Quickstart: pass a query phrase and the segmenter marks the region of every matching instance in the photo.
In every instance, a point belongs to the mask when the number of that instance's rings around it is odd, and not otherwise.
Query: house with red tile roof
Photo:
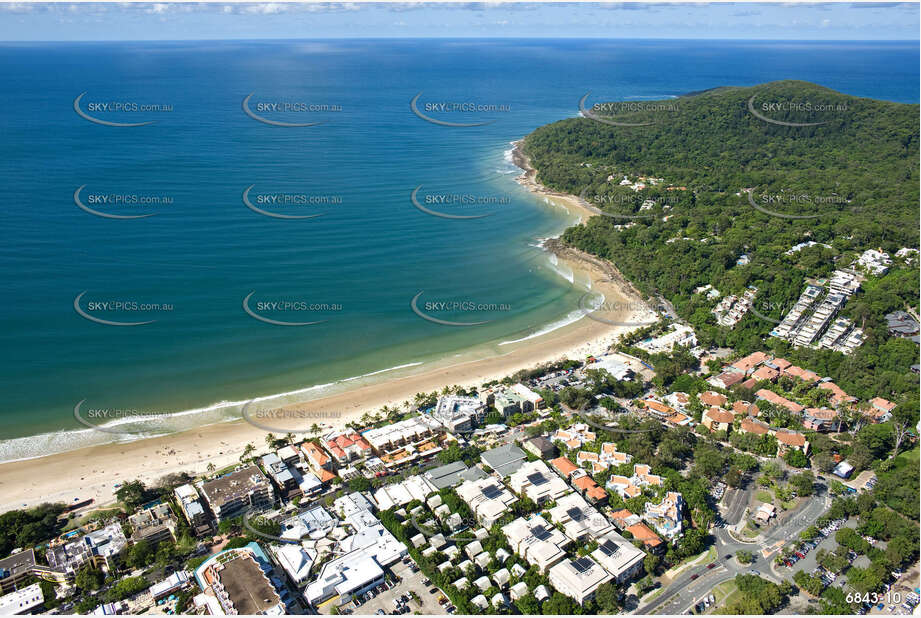
[[[702,414],[702,424],[712,432],[717,431],[729,431],[731,427],[734,416],[731,412],[715,407],[711,407]]]
[[[644,523],[638,523],[628,527],[624,530],[630,533],[634,538],[642,542],[645,548],[650,552],[657,553],[664,551],[665,545],[661,538],[657,535]]]
[[[371,446],[364,438],[354,431],[349,431],[337,435],[329,436],[325,444],[326,450],[341,464],[346,464],[353,459],[371,456],[372,452]]]
[[[652,414],[660,418],[667,418],[675,413],[674,409],[654,399],[648,399],[643,402],[647,410]]]
[[[600,461],[613,465],[618,465],[631,462],[632,458],[631,454],[623,453],[618,451],[615,443],[611,442],[606,442],[602,444],[600,456]]]
[[[760,352],[755,352],[739,360],[729,366],[745,375],[751,374],[753,369],[771,358],[767,354]]]
[[[805,429],[815,431],[830,431],[835,426],[838,415],[837,411],[825,408],[807,408],[803,414],[803,424]]]
[[[740,400],[733,402],[732,407],[733,413],[736,415],[743,415],[758,416],[759,412],[757,405],[749,402]]]
[[[596,504],[606,500],[608,496],[606,491],[602,488],[588,475],[583,475],[573,480],[572,484],[586,499],[589,503]]]
[[[627,509],[623,509],[609,513],[608,517],[617,528],[621,530],[624,530],[630,526],[640,522],[640,518]]]
[[[728,398],[722,394],[712,391],[707,391],[699,394],[699,399],[702,404],[709,406],[722,407],[728,402]]]
[[[809,384],[814,384],[820,380],[821,376],[809,370],[804,369],[794,365],[792,365],[783,370],[783,375],[801,380]]]
[[[806,439],[804,435],[798,432],[786,430],[776,430],[774,435],[778,442],[778,447],[779,455],[792,448],[793,449],[799,450],[805,454],[808,454],[809,443]]]
[[[550,461],[551,466],[562,476],[567,479],[575,472],[580,469],[568,459],[565,457],[560,457]]]
[[[756,392],[757,397],[775,405],[784,407],[796,414],[800,413],[804,410],[804,406],[789,400],[767,389],[761,389]]]
[[[793,365],[792,363],[782,358],[773,358],[768,364],[781,371],[782,372],[786,369]]]
[[[607,489],[619,494],[622,498],[633,498],[639,496],[642,492],[641,488],[632,483],[631,479],[620,475],[612,475],[609,479],[606,485]]]
[[[322,470],[332,471],[332,462],[331,457],[313,442],[308,441],[301,444],[300,448],[304,455],[306,460],[313,469],[317,471]]]
[[[765,423],[750,417],[747,417],[742,419],[740,427],[740,431],[743,433],[754,434],[760,436],[767,435],[770,431],[770,427]]]
[[[737,371],[724,371],[716,376],[709,378],[707,381],[710,385],[719,388],[727,389],[732,386],[741,382],[745,379],[745,374]]]
[[[772,382],[776,381],[780,374],[778,370],[772,368],[765,365],[757,368],[751,375],[756,381],[766,380]]]
[[[845,404],[853,404],[857,402],[857,398],[849,395],[835,383],[831,381],[821,382],[817,387],[821,389],[830,391],[829,404],[837,408],[839,406]]]

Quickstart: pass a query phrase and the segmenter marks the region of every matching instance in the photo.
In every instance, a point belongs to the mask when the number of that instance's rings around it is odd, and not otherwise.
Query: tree
[[[918,423],[918,400],[896,406],[893,410],[891,422],[893,429],[894,444],[892,457],[898,456],[900,446],[904,439]]]
[[[550,598],[544,601],[542,608],[544,614],[551,615],[569,615],[581,613],[581,608],[577,606],[573,599],[558,592],[554,592]]]
[[[654,576],[661,562],[661,558],[659,555],[652,553],[648,553],[644,559],[644,567],[647,574],[651,576]]]
[[[744,550],[740,550],[736,552],[736,557],[738,561],[742,564],[750,564],[753,560],[753,555],[751,552]]]
[[[138,480],[132,480],[124,483],[115,493],[118,500],[131,510],[144,503],[146,499],[147,490],[144,484]]]
[[[613,614],[617,613],[620,607],[618,601],[618,590],[615,584],[611,582],[607,582],[598,587],[596,591],[595,598],[600,613],[605,614]]]
[[[811,496],[814,490],[813,488],[815,480],[814,474],[808,470],[793,476],[790,480],[790,484],[796,489],[798,496],[803,497]]]
[[[783,458],[786,463],[792,467],[801,468],[806,468],[809,464],[807,457],[800,451],[796,449],[790,449],[784,454]]]
[[[736,488],[741,487],[742,481],[742,476],[741,472],[737,467],[733,466],[728,472],[725,477],[726,484],[730,487]]]
[[[276,442],[276,437],[271,433],[267,433],[265,437],[265,441],[267,446],[269,449],[273,449]]]
[[[87,564],[76,573],[74,583],[76,587],[83,591],[92,591],[100,589],[104,582],[104,575],[101,570]]]
[[[243,462],[249,459],[255,450],[255,446],[251,443],[247,443],[244,448],[240,457],[240,461]]]

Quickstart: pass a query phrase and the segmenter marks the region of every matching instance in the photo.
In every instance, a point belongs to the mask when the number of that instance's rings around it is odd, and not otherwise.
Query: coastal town
[[[6,613],[173,614],[430,614],[707,613],[735,608],[765,612],[845,609],[849,613],[910,613],[918,603],[918,526],[890,507],[898,468],[878,462],[892,458],[918,470],[917,430],[897,403],[880,396],[861,400],[814,371],[764,351],[739,356],[730,349],[703,348],[688,324],[667,321],[623,335],[604,355],[547,363],[471,389],[452,387],[419,395],[403,409],[389,408],[339,427],[315,424],[307,436],[266,434],[264,448],[246,444],[237,464],[196,477],[177,473],[152,486],[129,480],[115,490],[112,504],[45,505],[1,520],[54,533],[24,546],[9,546],[18,531],[3,530],[10,552],[0,562],[0,607]],[[908,314],[890,317],[893,336],[918,337]],[[661,368],[677,362],[683,368],[666,383]]]

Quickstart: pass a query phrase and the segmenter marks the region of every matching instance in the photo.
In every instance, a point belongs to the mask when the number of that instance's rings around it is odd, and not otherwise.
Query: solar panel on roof
[[[594,563],[591,559],[583,557],[584,558],[579,558],[573,561],[572,564],[575,569],[579,574],[583,574],[589,572],[594,567]]]
[[[584,515],[581,509],[576,507],[572,507],[567,510],[567,515],[574,521],[580,521],[584,519]]]
[[[542,541],[546,540],[552,536],[549,530],[548,530],[543,526],[539,526],[531,530],[534,537]]]
[[[494,485],[489,485],[483,489],[483,494],[486,498],[491,500],[500,497],[502,494],[501,490]]]
[[[544,475],[538,472],[536,472],[527,476],[528,481],[535,486],[543,484],[548,482]]]
[[[599,547],[603,554],[610,557],[615,555],[619,550],[619,546],[609,540],[605,540]]]

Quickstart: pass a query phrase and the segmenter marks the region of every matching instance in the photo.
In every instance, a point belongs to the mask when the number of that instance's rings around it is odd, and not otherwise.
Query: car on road
[[[756,576],[760,576],[760,572],[757,570],[752,570],[754,569],[750,570],[749,569],[748,574],[751,575]]]
[[[706,568],[709,570],[714,568],[716,567],[716,563],[709,563]]]
[[[724,557],[725,560],[730,560],[732,558],[732,554],[726,554]]]
[[[692,574],[690,578],[692,581],[697,579],[699,576],[699,574]]]

